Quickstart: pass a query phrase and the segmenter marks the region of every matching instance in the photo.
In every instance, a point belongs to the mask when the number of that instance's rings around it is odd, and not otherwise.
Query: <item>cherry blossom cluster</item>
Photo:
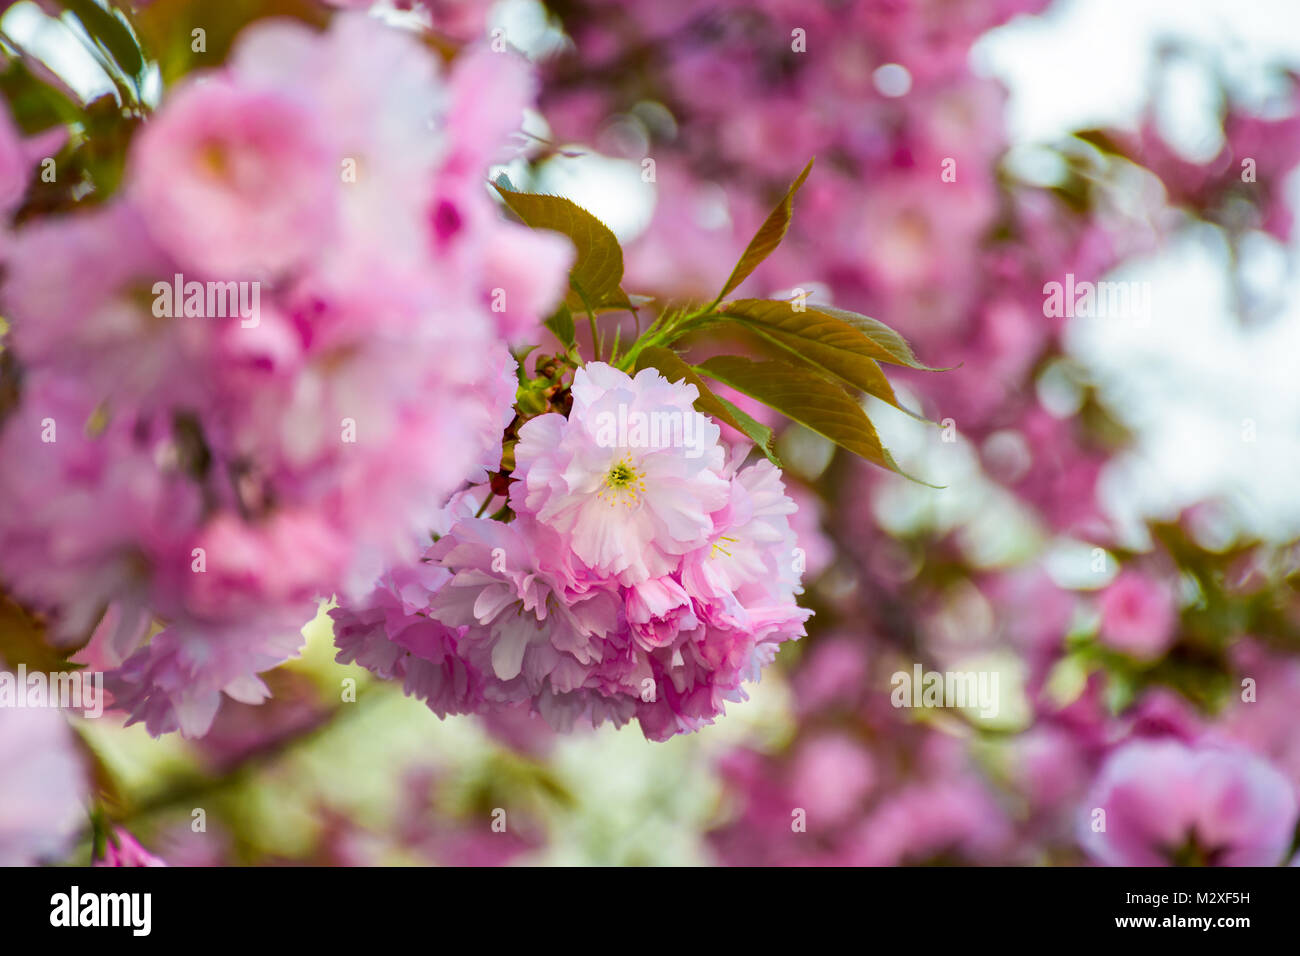
[[[789,520],[796,507],[784,490],[779,469],[765,459],[746,465],[747,445],[730,451],[720,441],[720,428],[692,408],[698,389],[645,368],[634,377],[603,363],[591,363],[574,373],[570,414],[546,413],[520,427],[507,523],[469,515],[472,496],[458,498],[443,521],[447,529],[416,566],[391,574],[366,602],[333,610],[340,661],[357,661],[385,678],[398,679],[440,715],[524,710],[541,715],[554,729],[569,730],[578,721],[622,725],[635,717],[647,738],[657,740],[698,729],[723,713],[726,702],[746,699],[742,683],[756,681],[783,641],[802,637],[809,612],[796,606],[803,563]]]
[[[18,395],[0,430],[0,579],[14,597],[49,619],[51,636],[67,647],[90,639],[116,702],[154,732],[205,733],[224,695],[254,702],[268,693],[256,675],[293,655],[319,600],[364,594],[385,568],[417,557],[450,493],[499,464],[502,431],[513,415],[517,367],[506,346],[545,316],[564,290],[573,249],[565,238],[505,221],[485,187],[489,166],[510,154],[534,85],[526,63],[513,54],[468,48],[448,70],[418,37],[357,14],[339,14],[325,33],[291,21],[264,20],[245,30],[221,68],[193,74],[171,88],[131,142],[121,191],[90,209],[24,224],[5,240],[4,314],[11,324],[4,351]],[[2,152],[19,197],[30,174],[31,150],[12,136]]]

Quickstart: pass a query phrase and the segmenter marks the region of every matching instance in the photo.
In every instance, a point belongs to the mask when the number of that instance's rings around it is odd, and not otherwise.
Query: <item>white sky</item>
[[[1170,513],[1172,507],[1219,494],[1230,496],[1246,528],[1280,537],[1300,532],[1300,498],[1294,489],[1300,469],[1300,289],[1294,267],[1300,242],[1287,249],[1259,236],[1243,257],[1253,276],[1284,305],[1275,317],[1245,331],[1231,313],[1222,244],[1212,229],[1187,237],[1153,260],[1128,262],[1112,278],[1151,282],[1153,304],[1151,321],[1144,323],[1111,319],[1075,320],[1067,338],[1070,350],[1094,372],[1108,397],[1142,436],[1138,452],[1116,463],[1104,481],[1105,499],[1117,514]],[[972,56],[976,69],[1001,78],[1010,89],[1009,124],[1015,143],[1055,140],[1072,129],[1096,125],[1131,125],[1142,109],[1158,44],[1167,37],[1196,41],[1211,55],[1180,67],[1170,94],[1161,98],[1164,130],[1189,159],[1213,155],[1220,146],[1204,63],[1213,63],[1247,102],[1263,104],[1276,89],[1266,78],[1266,64],[1280,63],[1300,69],[1300,3],[1291,0],[1063,0],[1044,18],[1022,18],[981,39]],[[1291,179],[1292,206],[1300,202],[1300,182]]]

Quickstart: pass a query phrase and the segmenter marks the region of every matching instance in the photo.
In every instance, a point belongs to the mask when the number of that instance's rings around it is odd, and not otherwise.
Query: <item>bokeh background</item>
[[[915,484],[847,457],[801,426],[782,425],[778,443],[807,561],[804,601],[817,612],[806,639],[784,648],[748,701],[702,732],[653,744],[632,729],[553,734],[535,721],[440,720],[359,667],[336,664],[327,616],[306,626],[303,656],[266,676],[275,697],[259,707],[227,702],[206,739],[150,738],[142,727],[73,718],[70,745],[94,770],[96,826],[120,825],[169,864],[1071,864],[1138,861],[1152,847],[1162,862],[1230,862],[1233,841],[1282,865],[1295,856],[1295,839],[1268,843],[1211,801],[1222,792],[1253,794],[1281,779],[1292,802],[1246,813],[1294,834],[1300,773],[1300,549],[1300,387],[1300,316],[1293,217],[1300,194],[1300,9],[1286,0],[1147,0],[842,0],[453,2],[377,5],[448,52],[482,37],[500,37],[535,60],[543,82],[525,153],[506,170],[515,184],[569,196],[602,217],[626,244],[630,292],[708,298],[764,215],[810,156],[818,157],[786,242],[744,287],[752,295],[808,294],[889,322],[939,374],[900,373],[901,395],[937,429],[875,402],[873,416],[904,469],[942,488]],[[73,31],[35,3],[11,4],[0,28],[90,102],[112,87]],[[890,676],[913,666],[998,674],[998,712],[892,707]],[[1148,306],[1110,315],[1050,316],[1044,286],[1067,279],[1135,283]],[[216,24],[228,35],[257,15],[301,12],[314,3],[159,3],[151,5]],[[1127,811],[1132,829],[1099,845],[1087,824],[1118,779],[1141,809]],[[1202,821],[1201,841],[1150,837],[1147,815]],[[94,828],[86,823],[64,862],[88,862]],[[1198,778],[1188,761],[1209,748],[1228,757]],[[1160,760],[1115,760],[1146,745]],[[158,96],[170,65],[152,75]]]

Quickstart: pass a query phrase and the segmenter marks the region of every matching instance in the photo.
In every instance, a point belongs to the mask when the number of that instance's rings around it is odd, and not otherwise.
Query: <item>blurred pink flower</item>
[[[838,709],[851,710],[856,708],[867,691],[867,686],[870,648],[864,640],[848,636],[824,636],[809,649],[793,679],[799,713],[806,715]]]
[[[906,785],[888,797],[863,821],[850,838],[850,858],[854,865],[883,866],[939,861],[973,864],[996,861],[1004,851],[1012,832],[1004,812],[997,806],[987,788],[973,777],[959,777],[954,779]]]
[[[248,88],[233,77],[219,76],[193,80],[171,92],[155,119],[146,125],[133,144],[129,193],[161,243],[191,273],[222,279],[272,277],[303,263],[322,248],[337,225],[342,184],[336,155],[327,139],[328,121],[312,104],[283,91]]]
[[[86,823],[85,801],[89,798],[88,781],[65,717],[56,709],[0,707],[0,801],[0,866],[27,866],[56,861],[66,852],[79,827]]]
[[[863,743],[841,733],[826,733],[802,741],[794,755],[791,770],[791,797],[808,812],[810,824],[820,829],[840,825],[861,809],[862,803],[876,782],[877,774],[872,754]]]
[[[239,36],[225,65],[170,92],[132,146],[124,192],[87,214],[37,221],[16,234],[3,288],[9,347],[24,375],[21,393],[0,434],[0,578],[15,597],[48,616],[56,640],[83,643],[110,606],[115,627],[96,634],[95,656],[121,666],[106,677],[115,702],[154,732],[205,733],[225,695],[252,704],[268,694],[256,675],[293,655],[320,598],[361,599],[386,571],[418,561],[450,493],[500,466],[502,432],[513,416],[516,365],[500,335],[524,333],[562,295],[571,249],[551,236],[518,243],[531,258],[503,270],[497,241],[523,229],[503,221],[484,184],[488,164],[506,154],[534,89],[526,62],[470,50],[445,81],[440,61],[416,36],[366,17],[340,14],[323,33],[286,19],[255,23]],[[208,313],[213,294],[200,295],[202,316],[159,309],[159,285],[246,278],[257,283],[256,314]],[[414,693],[433,694],[439,648],[425,639],[403,676]],[[455,241],[438,236],[435,199],[458,211]],[[490,65],[499,102],[485,110],[476,85]],[[491,291],[507,291],[507,312],[494,312]]]
[[[1095,860],[1103,865],[1154,866],[1189,863],[1219,866],[1279,866],[1291,842],[1297,815],[1296,798],[1290,783],[1268,762],[1246,751],[1165,740],[1132,742],[1121,747],[1107,761],[1079,813],[1077,831],[1079,844]]]
[[[1109,647],[1137,658],[1148,659],[1160,656],[1173,643],[1177,621],[1175,595],[1168,584],[1142,571],[1126,567],[1101,594],[1100,603],[1101,620],[1098,639]]]

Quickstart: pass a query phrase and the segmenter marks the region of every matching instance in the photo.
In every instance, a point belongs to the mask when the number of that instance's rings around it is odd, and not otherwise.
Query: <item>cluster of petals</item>
[[[798,607],[799,567],[790,517],[795,510],[776,466],[764,459],[745,465],[748,448],[729,451],[719,440],[719,427],[692,408],[698,390],[685,382],[671,383],[651,368],[632,377],[608,365],[593,362],[575,372],[571,413],[540,415],[519,428],[508,522],[473,516],[465,499],[444,519],[449,530],[429,549],[418,571],[390,575],[366,602],[333,610],[340,660],[360,662],[382,676],[401,679],[439,715],[527,710],[561,731],[582,723],[638,721],[647,739],[662,740],[713,722],[729,701],[745,700],[744,683],[756,681],[783,641],[800,638],[810,612]]]
[[[470,48],[448,69],[416,36],[358,14],[338,14],[324,33],[290,20],[262,20],[243,33],[222,68],[188,77],[168,92],[132,141],[121,191],[90,209],[32,221],[6,237],[3,311],[11,326],[5,342],[22,387],[0,422],[0,586],[50,620],[52,637],[73,646],[93,638],[115,703],[154,732],[206,733],[224,695],[252,703],[268,693],[257,674],[293,655],[320,599],[365,595],[383,569],[416,560],[449,494],[499,463],[502,431],[512,418],[517,366],[508,349],[562,295],[573,250],[565,239],[504,221],[485,183],[491,165],[507,157],[535,88],[526,63],[514,54]]]

